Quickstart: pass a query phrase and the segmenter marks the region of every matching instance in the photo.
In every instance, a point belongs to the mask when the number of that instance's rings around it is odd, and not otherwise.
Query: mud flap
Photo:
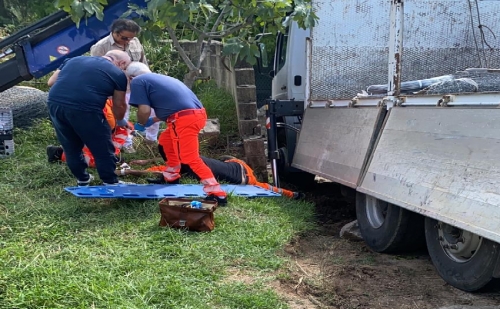
[[[500,109],[432,108],[407,108],[393,108],[385,123],[382,133],[367,167],[367,170],[358,191],[422,214],[500,243],[500,120]]]
[[[374,142],[375,137],[386,112],[383,108],[370,108],[308,108],[305,113],[293,161],[292,166],[308,172],[342,184],[352,188],[356,188],[368,155]]]

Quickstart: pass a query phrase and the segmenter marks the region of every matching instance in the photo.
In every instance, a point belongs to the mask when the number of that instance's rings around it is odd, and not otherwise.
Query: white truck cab
[[[299,27],[297,23],[293,22],[287,27],[285,32],[277,35],[276,46],[274,61],[272,87],[272,99],[277,100],[288,100],[305,101],[306,63],[306,41],[310,34],[310,29],[305,30]]]

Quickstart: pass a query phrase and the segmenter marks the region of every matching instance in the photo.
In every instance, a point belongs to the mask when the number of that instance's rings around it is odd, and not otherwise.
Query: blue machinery
[[[82,21],[78,29],[66,12],[59,11],[20,31],[0,41],[0,51],[5,50],[3,55],[16,54],[12,58],[0,64],[0,92],[10,88],[23,81],[42,77],[58,68],[65,59],[81,55],[88,51],[92,45],[102,38],[109,34],[109,28],[113,20],[121,17],[128,9],[129,3],[143,7],[147,6],[145,0],[110,0],[104,11],[104,18],[101,22],[94,16]]]

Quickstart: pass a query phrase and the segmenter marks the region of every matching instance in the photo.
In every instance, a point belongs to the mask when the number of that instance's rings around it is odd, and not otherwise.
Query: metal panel
[[[400,206],[483,236],[500,243],[500,121],[500,109],[416,108],[392,108],[368,167],[359,191]]]
[[[312,57],[310,75],[311,90],[310,100],[318,100],[352,98],[359,92],[374,84],[386,84],[388,79],[388,56],[390,0],[313,0],[313,7],[320,20],[312,30]],[[473,6],[471,10],[468,0],[405,0],[404,29],[403,38],[402,81],[416,80],[448,74],[471,67],[485,67],[496,68],[500,67],[500,37],[495,29],[500,29],[500,1],[477,1],[481,23],[494,31],[495,35],[483,28],[485,41],[482,41],[477,22],[475,1],[471,1]]]
[[[385,114],[385,110],[376,108],[308,108],[305,113],[303,122],[294,156],[292,166],[300,169],[345,185],[354,188],[356,188],[375,129],[381,115]]]

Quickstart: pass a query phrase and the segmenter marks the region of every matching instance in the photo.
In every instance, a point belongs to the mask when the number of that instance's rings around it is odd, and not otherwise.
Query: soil
[[[283,279],[274,283],[274,289],[288,301],[290,308],[295,309],[329,308],[348,309],[360,308],[381,309],[435,309],[451,305],[490,306],[500,304],[500,290],[497,286],[481,293],[466,293],[446,284],[439,276],[426,252],[420,252],[404,255],[391,255],[376,253],[370,250],[363,241],[339,238],[339,233],[342,226],[356,219],[353,201],[342,197],[339,186],[332,183],[321,183],[307,193],[307,199],[314,202],[316,206],[318,229],[295,238],[285,250],[285,254],[291,258],[289,273],[281,276]]]

